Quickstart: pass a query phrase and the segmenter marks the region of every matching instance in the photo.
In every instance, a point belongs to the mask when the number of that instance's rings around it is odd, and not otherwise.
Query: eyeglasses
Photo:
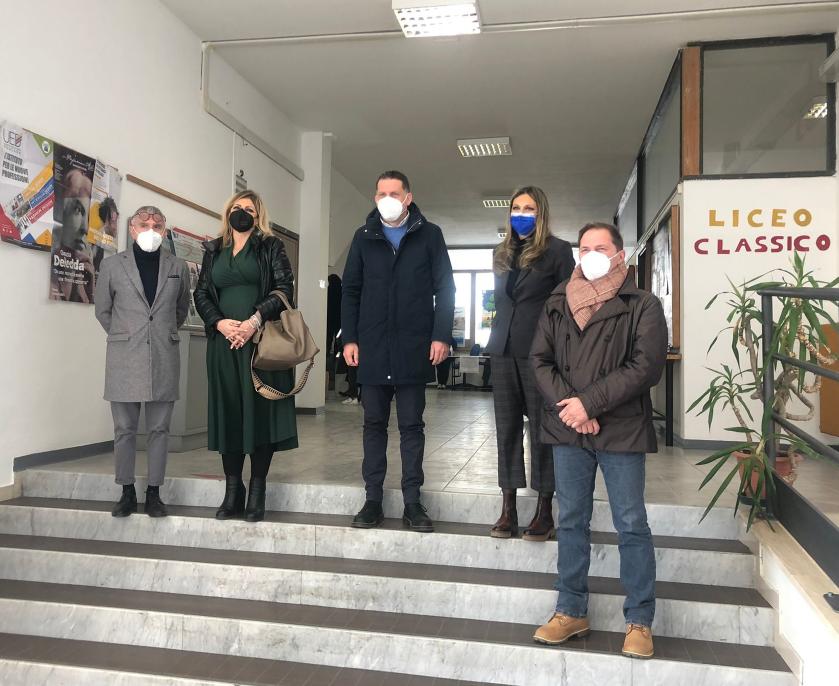
[[[165,223],[166,219],[162,214],[158,213],[153,213],[143,210],[139,210],[131,219],[138,219],[142,222],[152,219],[156,223]]]

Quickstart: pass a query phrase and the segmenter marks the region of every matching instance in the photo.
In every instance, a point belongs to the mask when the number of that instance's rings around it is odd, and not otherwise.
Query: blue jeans
[[[605,480],[614,526],[618,533],[621,583],[627,596],[624,605],[625,622],[651,627],[655,610],[655,553],[644,502],[645,474],[645,454],[595,451],[567,445],[554,445],[553,450],[558,508],[558,578],[556,587],[559,592],[556,611],[574,617],[586,617],[588,609],[588,575],[590,563],[590,523],[592,515],[596,468],[599,464]]]

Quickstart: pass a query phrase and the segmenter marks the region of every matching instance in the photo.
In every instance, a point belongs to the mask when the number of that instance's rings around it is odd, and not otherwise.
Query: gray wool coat
[[[178,330],[186,319],[190,297],[190,279],[186,262],[161,249],[157,292],[152,306],[147,302],[133,252],[129,249],[103,260],[96,284],[94,301],[96,317],[107,334],[106,370],[104,400],[119,402],[173,401],[179,398],[180,355]]]

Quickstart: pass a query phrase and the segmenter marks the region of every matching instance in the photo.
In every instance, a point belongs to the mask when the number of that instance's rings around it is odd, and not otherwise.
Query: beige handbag
[[[270,400],[276,400],[288,398],[300,392],[305,385],[319,350],[300,311],[292,308],[285,294],[280,291],[272,291],[270,295],[277,296],[287,307],[280,315],[280,320],[266,321],[263,327],[254,336],[254,345],[252,359],[252,378],[255,390],[263,397]],[[294,369],[297,365],[308,361],[309,363],[295,387],[289,393],[284,393],[265,384],[260,380],[256,370],[275,371]]]

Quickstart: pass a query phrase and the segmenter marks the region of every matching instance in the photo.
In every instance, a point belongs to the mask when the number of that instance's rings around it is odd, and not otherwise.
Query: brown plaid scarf
[[[626,279],[628,268],[622,260],[613,261],[610,271],[605,276],[590,282],[585,278],[579,265],[575,269],[566,288],[567,301],[572,314],[580,329],[583,330],[592,317],[603,304],[616,296]]]

